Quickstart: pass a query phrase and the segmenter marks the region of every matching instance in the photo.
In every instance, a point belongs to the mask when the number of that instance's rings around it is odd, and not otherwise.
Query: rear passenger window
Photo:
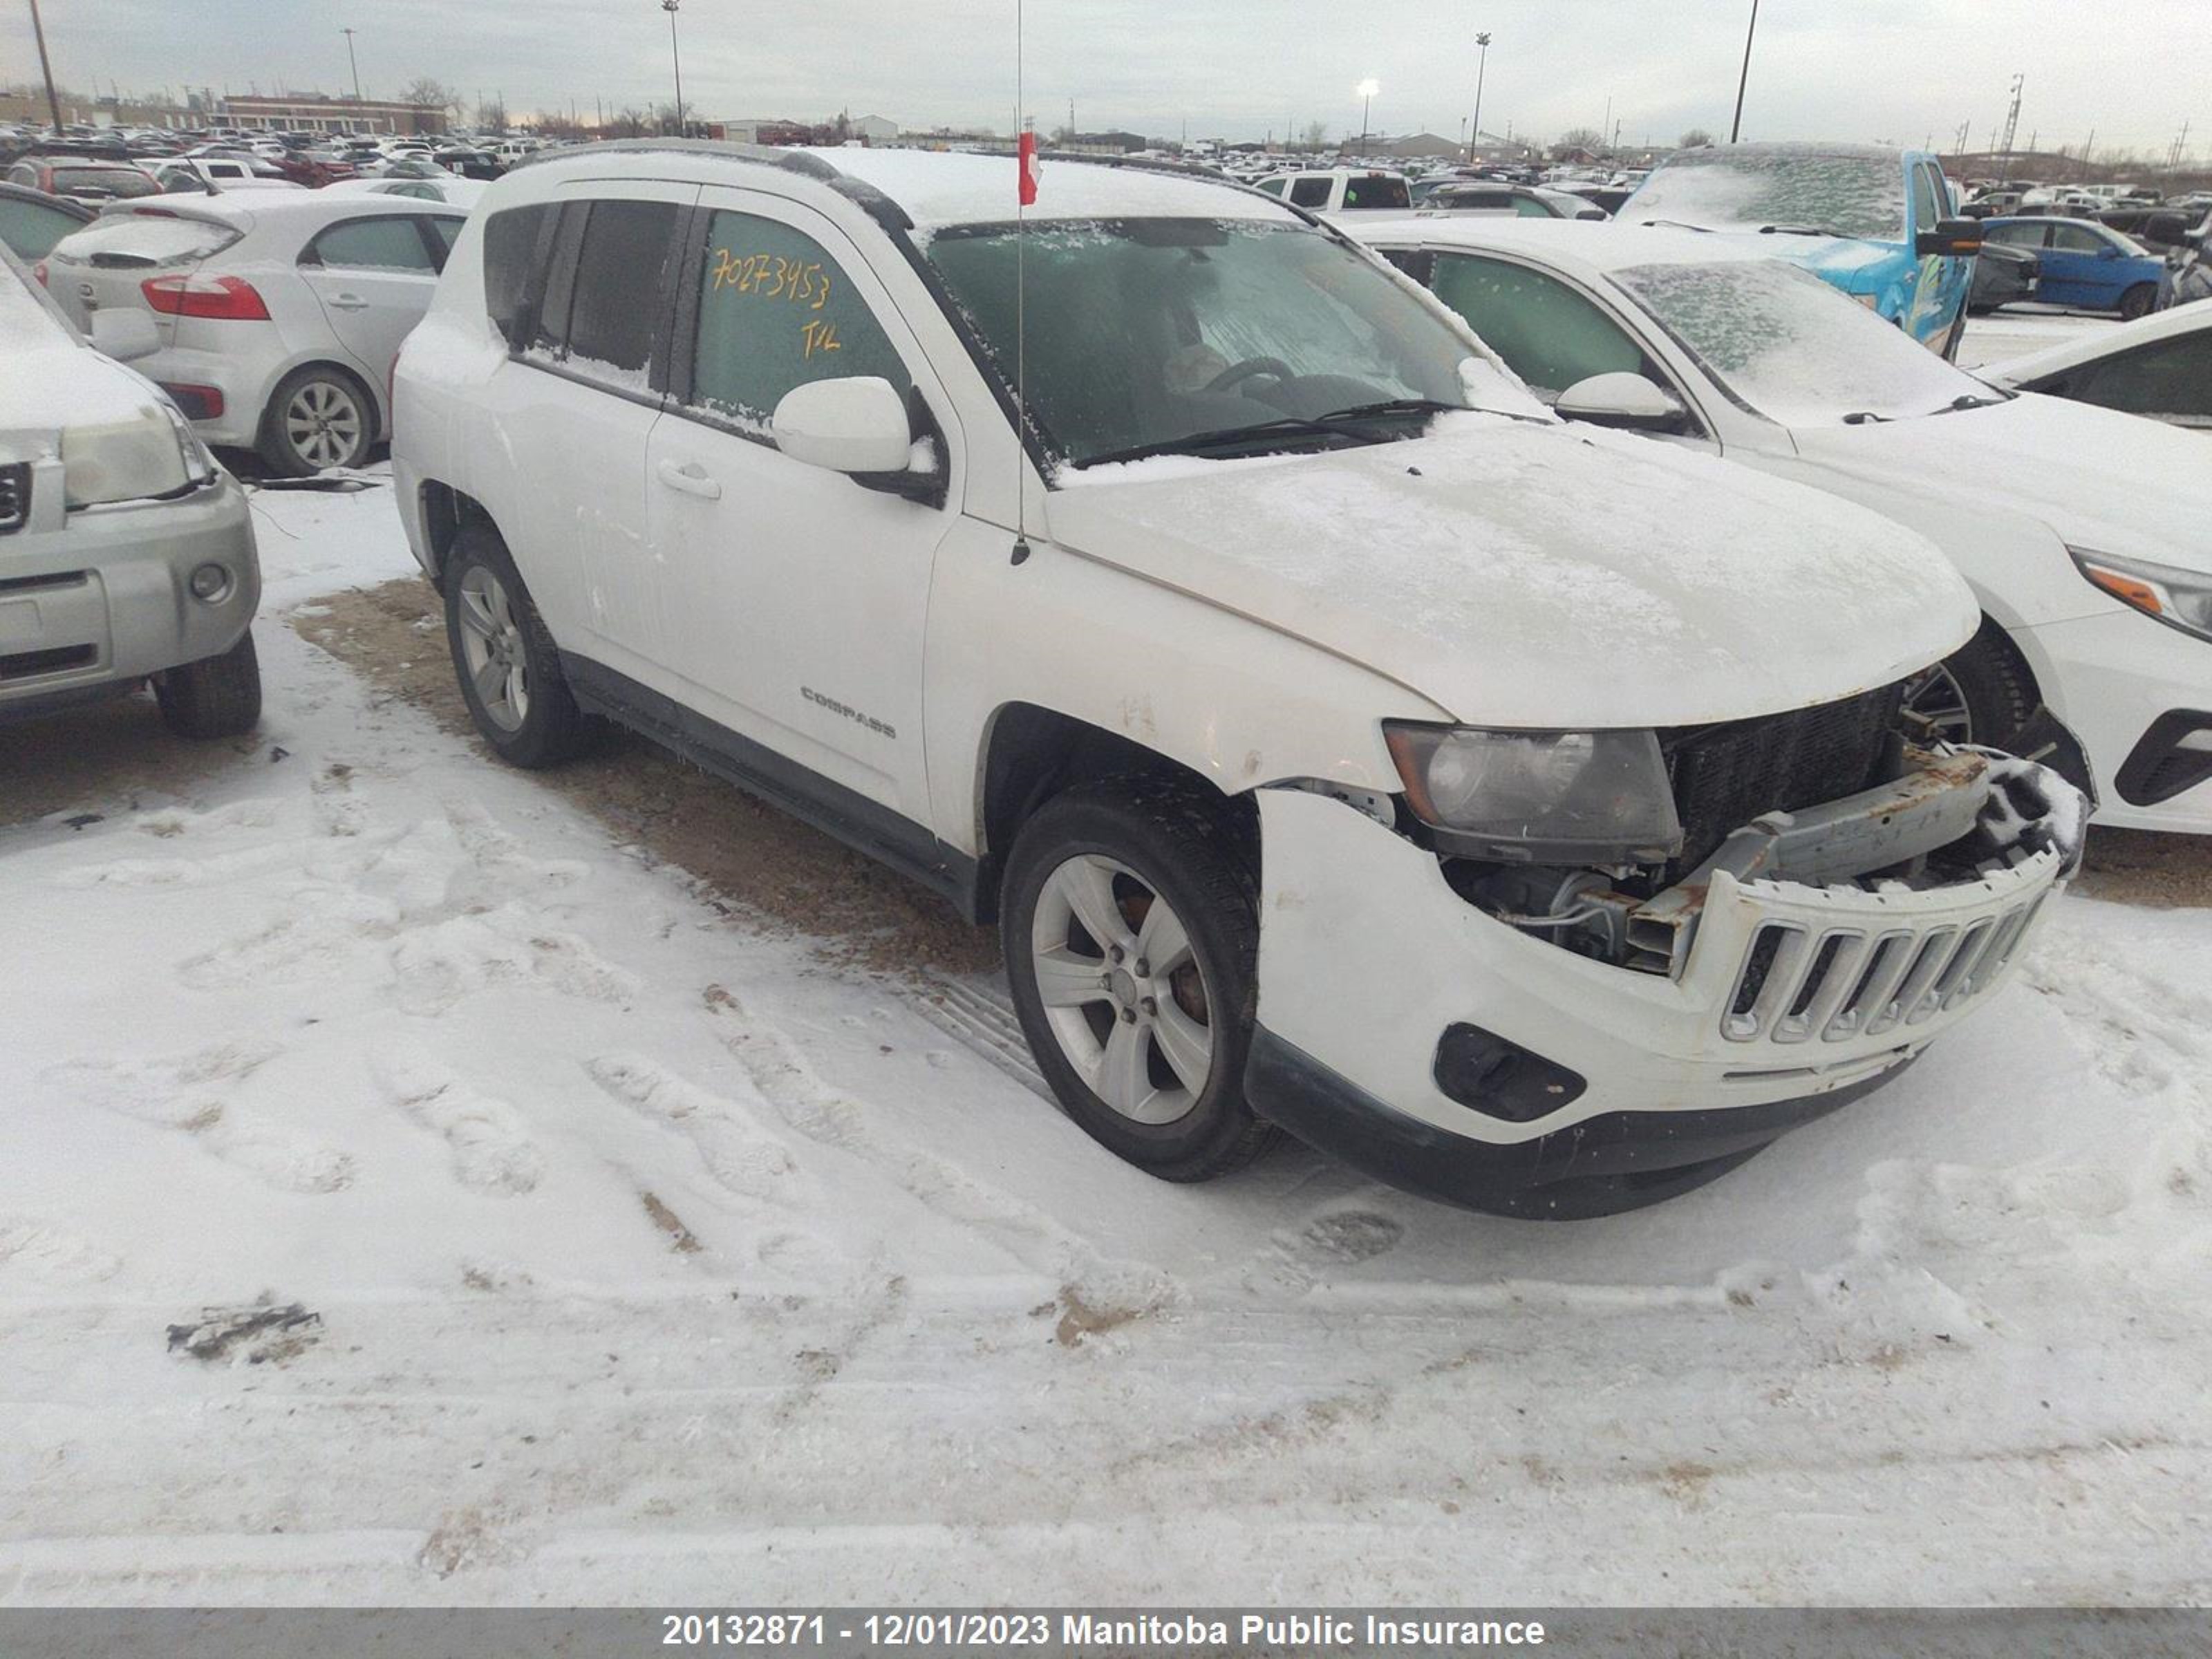
[[[1295,205],[1309,208],[1327,208],[1330,199],[1332,181],[1326,177],[1301,179],[1292,181],[1289,200]]]
[[[667,202],[603,200],[591,203],[576,260],[565,342],[569,365],[642,389],[655,333],[667,310],[671,274],[680,258],[678,230],[681,208]]]
[[[495,212],[485,221],[482,252],[487,314],[514,349],[526,343],[520,330],[524,309],[537,269],[540,231],[554,209],[545,203]]]
[[[1410,199],[1407,187],[1402,179],[1395,177],[1355,177],[1347,180],[1345,201],[1346,210],[1402,210],[1410,206]]]
[[[360,219],[328,228],[315,237],[301,258],[301,264],[432,274],[434,269],[428,252],[412,217]]]
[[[463,222],[458,219],[441,217],[429,217],[422,222],[429,227],[433,240],[432,249],[434,264],[441,272],[461,230]]]
[[[764,425],[781,398],[797,386],[818,380],[880,376],[905,395],[912,378],[863,299],[821,245],[793,228],[757,216],[722,210],[713,215],[700,279],[697,335],[690,402],[744,425]]]

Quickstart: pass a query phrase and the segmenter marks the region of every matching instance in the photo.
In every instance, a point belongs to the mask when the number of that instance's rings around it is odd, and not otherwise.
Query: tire
[[[1256,1009],[1258,882],[1249,826],[1219,797],[1181,779],[1133,775],[1080,786],[1048,801],[1020,830],[1012,848],[1002,889],[1001,933],[1016,1012],[1040,1069],[1067,1115],[1109,1151],[1161,1179],[1184,1183],[1211,1179],[1246,1165],[1273,1146],[1280,1133],[1255,1115],[1244,1098],[1244,1075]],[[1144,953],[1148,948],[1170,953],[1158,963]],[[1055,980],[1053,1006],[1043,985]]]
[[[2157,289],[2154,284],[2142,283],[2130,289],[2122,295],[2118,308],[2119,315],[2123,320],[2134,321],[2148,314],[2156,308]]]
[[[227,652],[182,665],[151,678],[155,696],[163,720],[173,733],[190,739],[206,740],[237,736],[253,729],[262,710],[262,689],[254,641],[249,630]]]
[[[2040,698],[2032,674],[2002,627],[1986,616],[1976,635],[1960,650],[1909,683],[1905,708],[1933,725],[1932,735],[1954,742],[2008,749],[2039,704]]]
[[[447,554],[443,575],[448,644],[464,701],[481,735],[505,762],[534,770],[558,764],[581,751],[590,732],[565,681],[556,647],[499,537],[483,526],[470,526],[459,532]]]
[[[331,467],[355,467],[365,462],[375,441],[377,421],[375,404],[358,380],[345,371],[329,365],[310,365],[293,372],[279,383],[264,412],[257,452],[274,469],[285,476],[307,477]]]

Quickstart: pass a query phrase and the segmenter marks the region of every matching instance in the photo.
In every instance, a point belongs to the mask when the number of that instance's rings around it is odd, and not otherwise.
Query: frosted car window
[[[1925,165],[1917,165],[1911,169],[1915,224],[1918,229],[1924,231],[1932,228],[1942,216],[1932,174]]]
[[[1786,425],[1835,424],[1854,416],[1887,419],[1935,413],[1962,398],[1988,398],[1990,390],[1813,276],[1779,260],[1747,260],[1709,264],[1654,264],[1616,271],[1614,282],[1741,403]]]
[[[487,314],[497,329],[518,349],[526,343],[519,327],[532,279],[537,273],[538,251],[544,221],[554,210],[550,204],[536,204],[493,213],[484,222],[482,253]]]
[[[911,387],[911,376],[868,306],[832,256],[811,238],[787,225],[754,215],[718,210],[710,222],[702,272],[691,402],[746,426],[763,427],[784,395],[799,385],[821,380],[875,376],[887,380],[903,394]]]
[[[1589,299],[1547,275],[1506,262],[1446,252],[1438,254],[1431,284],[1438,297],[1457,312],[1525,382],[1549,404],[1578,381],[1599,374],[1625,372],[1661,378],[1634,340]]]
[[[678,231],[681,209],[672,202],[600,200],[592,202],[577,259],[567,336],[569,366],[642,390],[654,334],[666,311],[673,272],[681,258]]]
[[[1011,224],[968,225],[937,232],[927,255],[1007,385],[1014,380],[1016,255],[1026,276],[1026,378],[1030,410],[1054,447],[1075,464],[1122,450],[1287,416],[1314,416],[1380,401],[1417,398],[1463,408],[1468,401],[1457,368],[1471,354],[1457,331],[1367,258],[1304,224],[1146,218],[1032,225],[1024,246]]]
[[[1842,236],[1895,241],[1903,239],[1905,215],[1904,167],[1894,153],[1715,148],[1680,152],[1650,176],[1630,204],[1635,222],[1661,219],[1711,228],[1762,229],[1771,227],[1826,231]]]
[[[356,220],[328,228],[314,238],[301,263],[328,267],[383,270],[402,273],[434,274],[430,256],[411,216]]]

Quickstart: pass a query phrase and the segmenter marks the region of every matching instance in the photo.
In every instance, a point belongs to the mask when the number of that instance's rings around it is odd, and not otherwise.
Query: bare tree
[[[611,116],[610,125],[618,137],[632,138],[647,136],[650,129],[650,118],[647,111],[635,106],[626,106]]]
[[[1319,150],[1326,147],[1328,139],[1329,129],[1326,122],[1314,121],[1307,124],[1301,131],[1300,140],[1304,147],[1310,150]]]
[[[419,76],[407,85],[401,94],[401,101],[459,115],[465,108],[465,101],[457,90],[434,77]]]
[[[479,100],[477,108],[477,124],[479,129],[490,131],[500,131],[505,130],[507,124],[507,112],[502,101],[496,100]]]
[[[1604,151],[1607,147],[1605,136],[1594,129],[1584,126],[1570,129],[1560,136],[1553,147],[1555,152],[1583,150],[1595,154]]]
[[[1692,127],[1682,134],[1679,141],[1679,147],[1684,149],[1712,147],[1714,141],[1710,132],[1701,127]]]

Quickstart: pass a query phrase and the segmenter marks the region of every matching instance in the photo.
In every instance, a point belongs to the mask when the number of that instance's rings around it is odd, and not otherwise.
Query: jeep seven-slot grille
[[[1905,690],[1901,683],[1842,700],[1785,714],[1662,732],[1685,848],[1666,873],[1670,883],[1699,866],[1735,830],[1767,811],[1799,810],[1856,793],[1877,783],[1889,736],[1897,723]]]
[[[19,530],[28,519],[31,482],[28,464],[0,465],[0,534],[5,534]]]

